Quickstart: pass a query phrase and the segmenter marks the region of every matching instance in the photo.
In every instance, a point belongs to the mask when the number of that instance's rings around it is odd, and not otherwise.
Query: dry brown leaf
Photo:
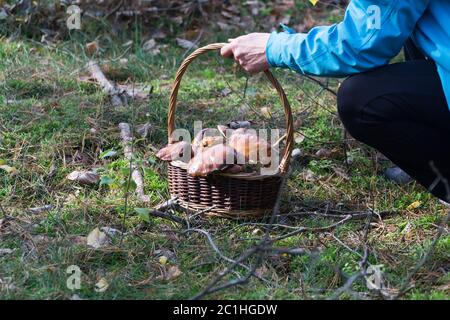
[[[328,158],[330,157],[331,153],[331,151],[325,148],[322,148],[318,150],[315,154],[316,157],[321,159]]]
[[[100,180],[100,176],[98,174],[91,171],[74,171],[68,175],[67,178],[69,180],[78,182],[82,184],[95,184]]]
[[[97,41],[93,41],[86,44],[86,50],[89,56],[90,55],[94,55],[99,49],[99,45]]]
[[[147,40],[143,45],[143,50],[148,53],[152,55],[156,55],[160,53],[160,46],[158,46],[154,38]]]
[[[193,42],[186,39],[178,38],[176,38],[177,44],[181,47],[188,50],[198,48],[198,46]]]
[[[172,265],[174,266],[170,266],[167,271],[165,277],[166,280],[169,281],[173,280],[179,277],[182,273],[178,266]]]
[[[96,228],[91,231],[87,237],[86,241],[87,245],[95,249],[97,249],[105,246],[109,244],[109,240],[106,234],[107,233],[101,232],[99,228]]]
[[[262,107],[260,110],[262,115],[267,119],[271,119],[272,117],[272,113],[270,109],[270,107]]]

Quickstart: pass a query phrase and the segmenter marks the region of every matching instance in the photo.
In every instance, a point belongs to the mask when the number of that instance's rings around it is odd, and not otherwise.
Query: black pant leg
[[[450,179],[450,115],[440,79],[435,66],[431,61],[417,60],[398,64],[390,65],[368,72],[353,76],[346,80],[340,88],[338,98],[338,110],[344,125],[351,135],[357,139],[377,149],[419,182],[427,188],[433,187],[432,193],[442,199],[447,200],[447,191],[443,182],[435,183],[436,175],[431,166],[432,162],[446,179]]]
[[[426,60],[426,56],[420,51],[414,43],[410,37],[405,43],[403,48],[404,50],[405,59],[406,61],[417,60]]]

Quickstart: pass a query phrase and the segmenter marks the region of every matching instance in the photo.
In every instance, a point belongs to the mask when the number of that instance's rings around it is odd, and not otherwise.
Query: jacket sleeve
[[[417,22],[426,10],[430,0],[352,0],[347,8],[344,19],[341,23],[328,26],[315,27],[307,33],[272,33],[267,44],[266,55],[270,66],[289,68],[302,73],[319,76],[346,76],[364,71],[387,64],[393,57],[399,53],[405,41],[412,33]]]

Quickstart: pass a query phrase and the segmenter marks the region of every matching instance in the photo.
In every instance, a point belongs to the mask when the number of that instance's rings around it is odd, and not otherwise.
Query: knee
[[[346,130],[354,137],[359,140],[359,136],[364,132],[361,124],[361,110],[363,107],[364,101],[358,98],[361,96],[361,90],[363,90],[362,78],[356,75],[350,77],[343,82],[338,90],[337,99],[337,107],[339,116]]]

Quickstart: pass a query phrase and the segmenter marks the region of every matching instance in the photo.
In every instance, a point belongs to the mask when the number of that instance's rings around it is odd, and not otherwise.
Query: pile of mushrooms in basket
[[[163,148],[157,153],[157,157],[164,161],[183,163],[187,170],[188,174],[194,177],[205,177],[211,174],[220,172],[229,174],[252,173],[256,173],[263,167],[270,167],[272,159],[272,154],[277,151],[277,147],[279,143],[284,137],[271,144],[265,139],[259,136],[256,130],[252,128],[252,122],[248,121],[234,121],[227,125],[218,125],[217,128],[207,128],[203,129],[197,133],[192,141],[180,141],[170,144]]]

